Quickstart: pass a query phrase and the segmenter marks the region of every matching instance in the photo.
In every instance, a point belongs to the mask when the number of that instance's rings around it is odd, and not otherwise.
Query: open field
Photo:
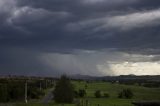
[[[95,106],[96,104],[100,104],[100,106],[132,106],[131,102],[133,101],[146,100],[160,100],[160,88],[148,88],[140,86],[133,85],[129,85],[113,84],[105,82],[93,82],[89,83],[83,82],[74,82],[76,89],[84,89],[85,85],[87,85],[87,90],[86,88],[87,94],[87,98],[92,105]],[[129,88],[133,91],[134,95],[135,96],[131,99],[121,99],[117,98],[119,92],[125,88]],[[101,90],[103,94],[104,93],[107,93],[111,96],[108,98],[95,98],[94,96],[94,92],[97,90]]]
[[[103,92],[101,93],[106,92],[110,94],[110,98],[117,98],[117,93],[121,91],[124,88],[129,88],[133,91],[134,95],[133,99],[136,100],[153,100],[158,99],[159,101],[160,97],[160,88],[148,88],[140,86],[132,85],[127,85],[117,84],[113,84],[105,82],[94,82],[90,83],[80,82],[81,83],[77,82],[74,82],[74,84],[77,90],[78,89],[83,89],[86,87],[84,87],[87,83],[87,89],[86,89],[87,93],[87,97],[94,97],[94,93],[96,90],[100,90]]]

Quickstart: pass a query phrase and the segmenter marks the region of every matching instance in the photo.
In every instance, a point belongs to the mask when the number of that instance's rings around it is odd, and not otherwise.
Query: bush
[[[33,99],[39,99],[43,96],[45,95],[44,91],[39,89],[35,87],[31,88],[29,88],[28,91],[28,98]]]
[[[95,96],[96,98],[100,98],[102,95],[101,96],[101,92],[102,91],[98,90],[96,91],[95,92]]]
[[[74,97],[77,98],[79,97],[79,92],[78,91],[74,91]]]
[[[108,93],[104,93],[104,97],[107,98],[111,97],[110,96]]]
[[[74,97],[78,98],[79,97],[85,97],[86,95],[86,90],[82,89],[77,90],[79,91],[74,91]]]
[[[118,95],[119,98],[125,98],[129,99],[133,97],[133,91],[132,93],[131,89],[123,89]]]
[[[85,83],[85,89],[89,88],[88,87],[87,83],[86,85]]]
[[[86,91],[83,89],[79,89],[79,93],[78,91],[79,97],[84,97],[86,95]]]

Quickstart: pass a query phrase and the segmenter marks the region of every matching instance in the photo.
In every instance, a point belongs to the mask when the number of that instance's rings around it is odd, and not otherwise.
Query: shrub
[[[123,89],[118,95],[119,98],[125,98],[129,99],[133,97],[133,91],[132,93],[131,89]]]
[[[86,94],[86,90],[82,89],[79,89],[79,93],[78,91],[79,97],[84,97]]]
[[[75,90],[74,93],[74,97],[77,98],[79,97],[79,92]]]
[[[87,83],[86,85],[85,83],[85,89],[89,88],[88,87]]]
[[[45,95],[44,91],[39,89],[35,87],[31,88],[29,88],[28,91],[28,98],[33,99],[41,99],[39,98]]]
[[[104,93],[104,97],[107,98],[111,97],[110,96],[108,93]]]
[[[100,98],[102,95],[101,96],[101,92],[102,91],[98,90],[96,91],[95,92],[95,96],[96,98]]]

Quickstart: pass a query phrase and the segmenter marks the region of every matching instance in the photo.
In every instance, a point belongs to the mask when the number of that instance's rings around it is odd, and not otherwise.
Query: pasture
[[[85,102],[87,99],[88,105],[89,106],[124,106],[134,106],[130,103],[133,101],[151,100],[160,100],[160,88],[147,88],[142,86],[134,85],[126,85],[115,83],[114,84],[107,82],[95,81],[91,82],[81,81],[72,81],[73,84],[76,90],[83,89],[85,89],[87,94],[84,98],[77,98],[78,100],[83,101]],[[123,89],[124,89],[127,88],[131,89],[134,95],[132,99],[122,99],[118,98],[118,93]],[[27,104],[21,103],[17,103],[12,106],[45,106],[43,105],[45,104],[39,103],[30,102]],[[95,98],[94,94],[96,90],[100,90],[103,96],[104,93],[108,93],[110,97],[107,98],[103,97],[99,98]],[[55,101],[52,101],[49,103],[44,105],[46,106],[62,106],[62,104],[57,104],[53,102]],[[64,106],[76,106],[74,103],[72,104],[64,104]]]
[[[84,89],[86,85],[87,86],[86,91],[87,91],[87,95],[86,98],[90,103],[90,104],[94,106],[98,104],[101,106],[132,106],[131,102],[133,101],[150,100],[160,100],[160,88],[148,88],[136,85],[124,85],[116,83],[114,84],[106,82],[92,82],[88,83],[84,82],[73,82],[75,86],[76,89]],[[134,95],[132,99],[119,99],[118,97],[118,93],[123,89],[124,89],[127,88],[131,89]],[[95,98],[94,93],[96,90],[100,90],[103,96],[103,93],[107,93],[111,96],[108,98]]]

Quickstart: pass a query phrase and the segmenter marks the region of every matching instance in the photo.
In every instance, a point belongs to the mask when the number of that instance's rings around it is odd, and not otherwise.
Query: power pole
[[[27,80],[25,83],[25,103],[29,102],[27,100]]]
[[[40,86],[39,84],[40,90],[41,92],[42,88],[41,81],[40,82]]]
[[[47,85],[47,80],[45,80],[46,86],[46,90],[48,88]]]

